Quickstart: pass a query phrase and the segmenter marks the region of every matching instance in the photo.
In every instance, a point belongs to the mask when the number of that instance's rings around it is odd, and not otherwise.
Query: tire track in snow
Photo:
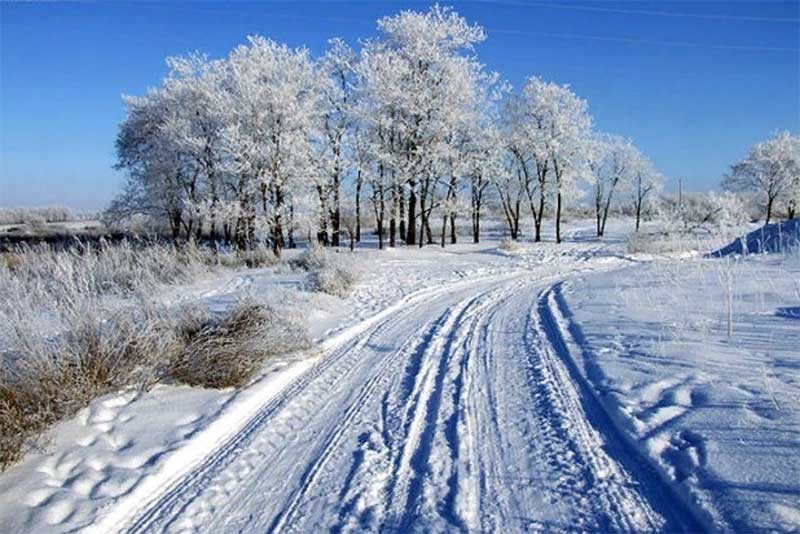
[[[304,373],[266,403],[250,419],[243,427],[233,434],[231,438],[212,451],[204,460],[183,476],[174,481],[164,492],[146,506],[127,528],[128,533],[147,532],[166,518],[176,516],[187,507],[192,500],[197,497],[210,482],[214,474],[225,469],[253,438],[256,432],[266,424],[276,412],[287,405],[297,396],[304,392],[311,382],[323,376],[332,369],[338,366],[353,367],[358,357],[358,349],[366,344],[368,337],[346,339],[343,346],[334,348],[332,353],[324,357],[310,369]],[[432,290],[424,290],[410,296],[394,306],[387,309],[378,323],[369,326],[367,331],[372,334],[379,331],[388,323],[398,319],[393,312],[395,308],[400,309],[405,305],[416,306],[425,298],[447,292],[448,288],[436,288]],[[108,524],[109,529],[120,526]]]
[[[379,317],[356,334],[344,339],[316,364],[268,401],[242,428],[148,506],[133,524],[132,532],[181,529],[211,531],[418,531],[599,530],[632,531],[687,528],[686,518],[663,511],[673,503],[642,490],[643,471],[619,457],[625,451],[609,444],[607,434],[613,430],[599,422],[583,384],[572,374],[552,311],[544,279],[518,273],[459,283],[423,294]],[[589,270],[582,258],[573,265],[576,270]]]
[[[392,483],[388,491],[387,502],[391,507],[383,530],[409,531],[415,522],[420,521],[422,513],[437,514],[453,528],[464,530],[467,525],[457,512],[455,502],[458,471],[452,467],[449,473],[444,473],[449,459],[451,467],[458,459],[458,436],[454,428],[460,407],[464,371],[470,355],[466,348],[482,311],[492,305],[497,300],[497,296],[479,301],[485,294],[467,300],[445,330],[447,336],[439,339],[432,351],[427,352],[428,358],[434,365],[419,377],[411,401],[407,406],[403,437],[403,447],[395,456],[391,478]],[[444,465],[438,465],[439,478],[445,478],[444,485],[448,490],[441,508],[422,497],[425,486],[437,488],[434,466],[430,463],[436,443],[441,443],[448,454],[440,454],[438,458]],[[449,404],[443,408],[449,413],[442,422],[443,403],[447,403],[445,392],[447,384],[452,385],[453,392]],[[455,375],[448,380],[448,376],[452,370],[451,365],[455,365]]]
[[[382,360],[378,371],[350,406],[345,415],[329,438],[318,461],[312,464],[307,472],[301,479],[302,483],[284,510],[276,516],[269,528],[268,532],[279,532],[287,529],[292,530],[290,526],[304,499],[314,485],[324,485],[324,478],[320,476],[331,456],[336,453],[346,431],[350,429],[350,424],[365,407],[369,398],[374,394],[379,383],[388,381],[387,371],[391,369],[396,358],[387,357]],[[423,336],[421,340],[413,338],[407,342],[406,346],[415,342],[423,347],[427,345],[434,339],[443,332],[447,332],[448,327],[453,321],[453,316],[463,313],[462,309],[470,305],[463,302],[456,306],[449,309],[433,324],[432,328],[426,327],[422,331],[428,331],[429,335]],[[405,353],[405,346],[394,355]]]
[[[600,529],[630,532],[654,531],[683,532],[701,532],[706,530],[706,526],[663,481],[653,467],[626,439],[622,431],[617,428],[589,383],[581,374],[567,347],[568,328],[563,325],[564,319],[557,298],[564,282],[559,282],[541,292],[530,315],[533,335],[525,338],[531,345],[531,354],[538,355],[539,359],[536,369],[544,384],[548,384],[547,402],[554,407],[563,407],[563,413],[569,415],[567,424],[558,420],[554,430],[568,438],[575,436],[575,452],[585,458],[588,469],[583,475],[591,498],[600,501],[607,512],[601,519]]]

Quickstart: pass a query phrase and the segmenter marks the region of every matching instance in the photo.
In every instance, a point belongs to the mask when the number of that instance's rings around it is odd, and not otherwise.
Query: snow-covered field
[[[353,295],[346,300],[307,291],[305,276],[279,267],[239,272],[163,291],[165,301],[204,300],[211,308],[226,308],[248,293],[267,299],[296,299],[319,342],[314,350],[293,359],[270,362],[252,385],[240,391],[216,391],[162,384],[147,393],[126,392],[97,399],[77,417],[53,428],[49,444],[0,476],[0,532],[139,532],[570,531],[800,530],[800,353],[800,260],[796,254],[728,259],[629,257],[618,227],[602,243],[588,237],[592,229],[574,226],[566,243],[525,244],[519,251],[502,251],[497,242],[449,247],[355,252],[362,277]],[[732,296],[732,337],[727,336],[727,294]]]
[[[670,260],[638,265],[557,285],[552,299],[575,341],[574,357],[602,401],[635,444],[642,449],[683,496],[706,512],[715,528],[744,532],[800,529],[800,312],[800,255],[796,253],[752,256],[744,258]],[[732,304],[730,338],[728,334],[728,295]]]

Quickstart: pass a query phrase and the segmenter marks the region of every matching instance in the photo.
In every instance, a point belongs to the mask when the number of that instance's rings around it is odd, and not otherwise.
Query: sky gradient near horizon
[[[497,0],[443,3],[486,29],[489,38],[476,49],[481,60],[518,88],[531,74],[570,85],[578,95],[588,100],[597,128],[631,137],[669,178],[668,187],[673,190],[680,176],[687,190],[715,189],[729,164],[742,156],[750,145],[781,129],[800,132],[800,2],[653,2]],[[324,51],[328,38],[339,36],[355,47],[360,39],[376,36],[376,19],[406,9],[426,10],[431,2],[337,1],[329,2],[154,2],[0,3],[0,207],[60,204],[84,210],[104,207],[123,183],[123,173],[113,170],[115,129],[124,116],[121,94],[141,94],[166,74],[165,57],[197,50],[221,58],[250,34],[260,34],[293,46],[307,46],[315,57]]]

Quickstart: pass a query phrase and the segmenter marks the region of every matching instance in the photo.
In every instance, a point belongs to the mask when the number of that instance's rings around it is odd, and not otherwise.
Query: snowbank
[[[713,257],[722,257],[730,255],[743,255],[757,253],[789,252],[800,248],[800,219],[793,219],[781,223],[769,224],[751,232],[745,236],[738,238],[726,246],[710,254]]]

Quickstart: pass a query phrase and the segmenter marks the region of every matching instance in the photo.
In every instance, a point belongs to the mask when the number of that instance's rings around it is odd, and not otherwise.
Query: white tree
[[[731,167],[731,172],[722,180],[723,189],[734,192],[752,191],[759,194],[766,207],[766,225],[770,222],[776,202],[783,200],[789,205],[793,215],[795,204],[791,201],[796,190],[797,176],[800,165],[800,138],[787,132],[782,132],[765,141],[758,143],[752,147],[745,158]]]
[[[340,239],[341,195],[342,183],[350,171],[354,157],[350,144],[352,132],[354,87],[357,55],[342,39],[331,39],[328,50],[318,62],[319,69],[324,75],[322,82],[322,138],[320,143],[319,166],[322,172],[316,187],[320,203],[320,227],[318,231],[318,241],[328,243],[327,220],[331,225],[331,244],[338,247]]]
[[[663,186],[663,176],[659,173],[648,159],[643,156],[637,162],[633,175],[632,185],[630,189],[636,220],[636,231],[640,230],[641,219],[644,212],[652,203]]]
[[[592,123],[586,101],[579,98],[566,86],[544,81],[537,77],[531,77],[511,106],[511,148],[525,176],[526,184],[535,184],[536,191],[529,189],[530,202],[536,225],[536,238],[540,239],[540,226],[548,194],[555,197],[556,242],[561,242],[561,214],[563,201],[577,192],[578,179],[586,177],[587,149]],[[536,181],[529,179],[531,164],[535,167]],[[538,194],[538,209],[533,203],[533,193]]]
[[[227,61],[224,107],[227,112],[223,143],[230,171],[237,176],[236,192],[244,215],[236,229],[236,241],[243,247],[253,240],[256,228],[256,215],[259,208],[269,227],[270,241],[274,252],[279,255],[284,243],[284,224],[291,211],[293,193],[308,185],[307,180],[314,179],[317,170],[312,157],[312,142],[319,129],[320,109],[320,81],[306,49],[293,49],[262,37],[248,37],[248,43],[233,50]]]
[[[154,218],[164,217],[168,221],[173,239],[177,240],[186,223],[185,216],[186,202],[193,178],[192,172],[183,165],[181,154],[177,151],[166,132],[168,108],[163,90],[151,89],[144,97],[123,97],[127,107],[127,117],[120,126],[116,141],[117,159],[116,168],[127,171],[127,182],[122,192],[112,203],[105,215],[105,219],[117,221],[141,214]]]
[[[191,178],[187,193],[186,207],[191,216],[188,221],[187,232],[191,234],[193,227],[197,236],[201,235],[206,220],[213,240],[216,236],[217,223],[230,224],[230,220],[226,220],[227,211],[221,208],[224,192],[222,164],[223,153],[221,145],[222,133],[225,126],[221,112],[222,95],[220,84],[224,66],[221,61],[210,61],[204,56],[196,53],[183,57],[173,57],[166,59],[170,70],[162,86],[162,90],[168,115],[162,133],[173,151],[180,156]]]
[[[588,144],[588,162],[594,184],[594,200],[597,237],[603,237],[609,212],[611,208],[615,192],[628,190],[633,186],[640,168],[642,156],[631,140],[614,135],[602,133],[597,133],[590,140]]]
[[[361,97],[370,101],[368,122],[380,122],[380,128],[369,128],[374,134],[382,137],[374,146],[382,152],[377,158],[391,182],[389,186],[392,203],[390,214],[390,244],[394,243],[395,225],[406,205],[406,191],[408,191],[405,241],[411,245],[417,242],[417,220],[418,216],[420,233],[426,232],[428,240],[432,240],[429,222],[432,210],[436,207],[436,190],[439,185],[445,184],[445,201],[454,194],[452,178],[459,163],[457,158],[459,146],[463,146],[465,123],[472,114],[477,93],[476,86],[482,77],[482,67],[470,53],[474,44],[483,40],[485,36],[481,27],[471,25],[450,9],[436,6],[425,12],[404,11],[396,15],[379,20],[380,38],[366,43],[362,50],[359,72],[362,80]]]
[[[497,178],[503,174],[505,150],[501,133],[497,126],[491,120],[482,125],[477,125],[471,137],[466,171],[469,179],[470,199],[470,214],[473,242],[478,243],[480,239],[482,208],[487,190],[492,183],[499,184]]]

